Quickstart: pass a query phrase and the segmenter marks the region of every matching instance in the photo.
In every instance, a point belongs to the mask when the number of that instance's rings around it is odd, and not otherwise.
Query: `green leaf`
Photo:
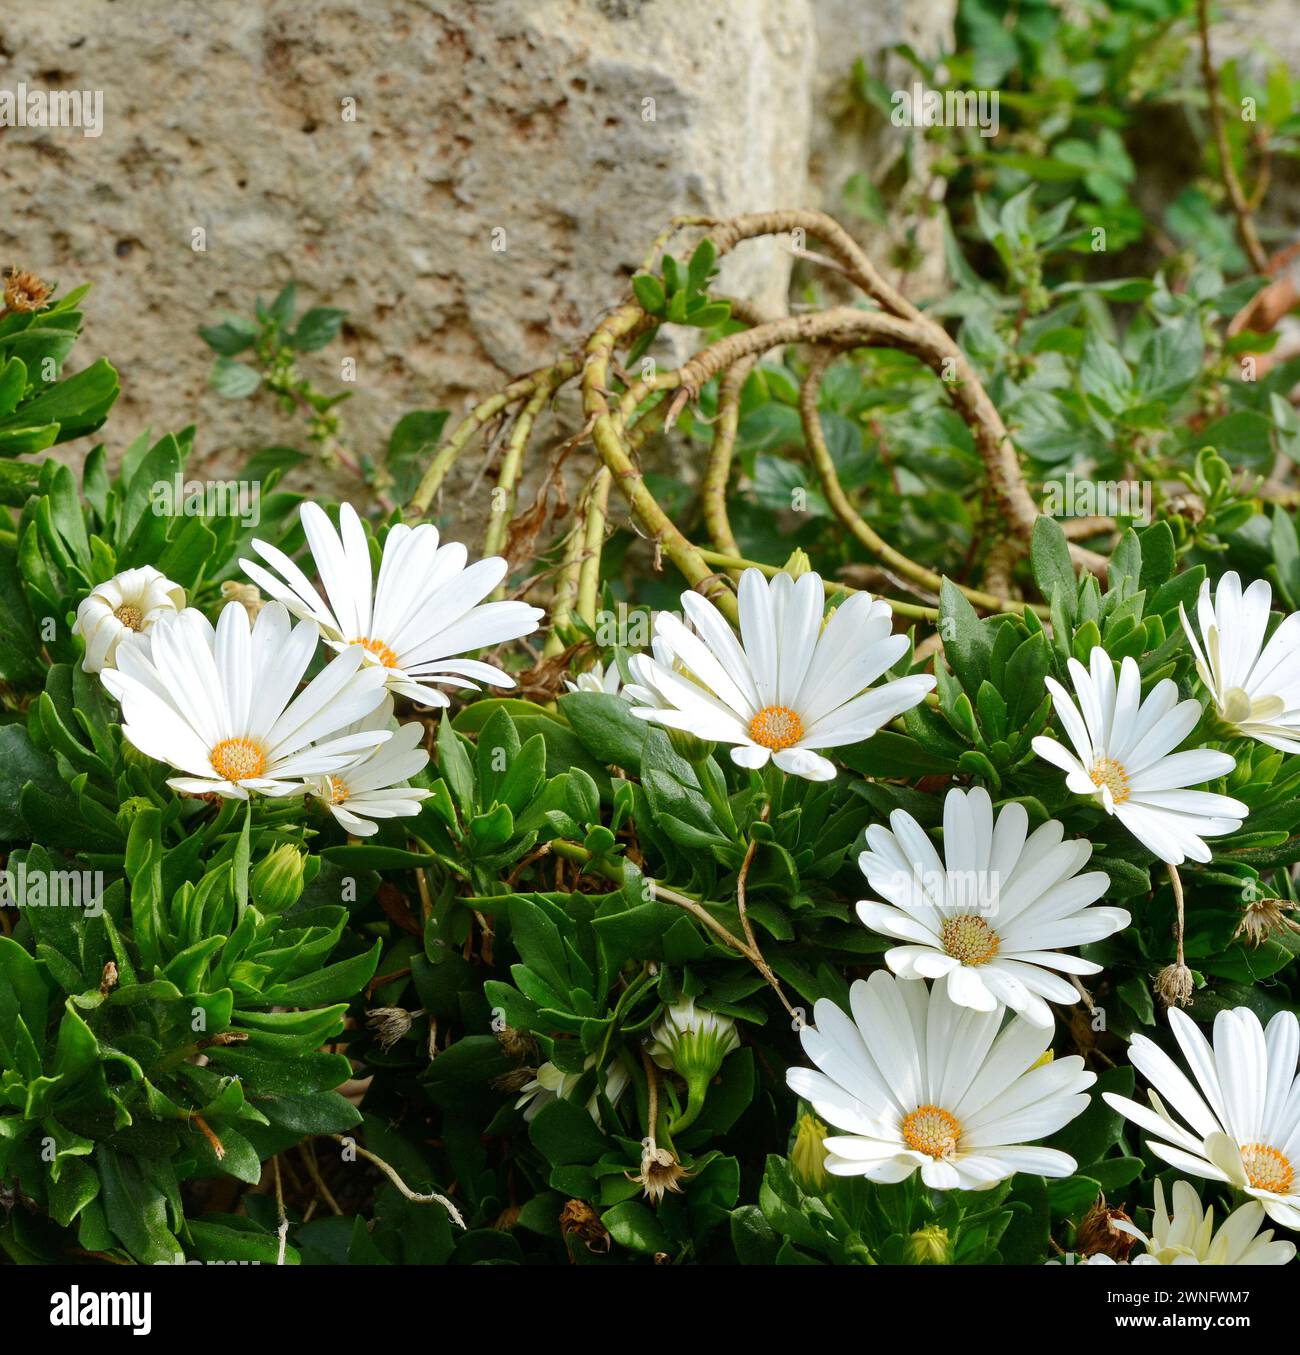
[[[632,280],[633,291],[638,303],[647,314],[654,316],[662,315],[666,306],[666,297],[663,284],[657,277],[647,273],[641,273],[634,276]]]
[[[594,1163],[610,1146],[584,1107],[564,1099],[558,1099],[543,1106],[530,1123],[529,1134],[534,1145],[553,1166]]]
[[[966,691],[973,696],[978,690],[981,682],[989,678],[992,643],[989,632],[965,597],[951,581],[945,578],[941,586],[939,629],[948,663]]]
[[[601,1220],[615,1242],[629,1249],[647,1254],[666,1253],[671,1249],[667,1234],[653,1212],[639,1201],[627,1200],[605,1211],[601,1216]]]
[[[102,1186],[102,1201],[108,1225],[130,1254],[143,1264],[173,1264],[183,1250],[178,1240],[167,1226],[167,1197],[152,1178],[148,1177],[139,1161],[101,1145],[97,1150],[95,1160]]]
[[[303,315],[291,339],[292,346],[300,352],[316,351],[328,345],[338,334],[347,315],[346,311],[328,307],[313,307]]]
[[[1144,400],[1172,404],[1186,392],[1200,374],[1204,356],[1204,345],[1199,317],[1193,312],[1155,331],[1145,345],[1136,364],[1138,390]]]
[[[383,942],[378,940],[371,949],[288,982],[269,986],[262,993],[261,1000],[266,1005],[309,1007],[350,999],[368,983],[377,969]]]
[[[259,387],[262,379],[260,373],[248,364],[225,357],[218,357],[214,363],[208,382],[218,394],[230,399],[242,399],[252,395]]]
[[[33,746],[25,728],[17,724],[0,725],[0,842],[13,841],[28,837],[29,831],[23,820],[19,807],[21,792],[25,786],[34,785],[53,797],[62,798],[67,794],[66,785],[59,773],[57,764],[49,754]]]
[[[1040,515],[1035,521],[1031,543],[1031,565],[1036,583],[1044,600],[1051,603],[1059,589],[1060,604],[1067,622],[1073,622],[1076,612],[1077,586],[1067,540],[1061,526],[1052,518]]]
[[[256,337],[256,327],[250,322],[240,317],[227,317],[220,323],[199,328],[200,337],[218,354],[225,357],[233,357],[252,345]]]

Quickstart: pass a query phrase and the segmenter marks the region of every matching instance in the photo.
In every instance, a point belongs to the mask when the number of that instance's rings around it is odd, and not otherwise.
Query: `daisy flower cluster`
[[[514,685],[508,673],[465,654],[532,632],[542,611],[519,602],[483,602],[505,576],[506,561],[493,557],[467,566],[467,551],[457,543],[440,544],[436,527],[395,525],[388,533],[375,579],[369,540],[353,507],[341,506],[338,531],[318,505],[305,503],[299,513],[323,594],[282,550],[257,540],[252,547],[266,564],[240,561],[248,576],[273,598],[251,616],[241,601],[228,601],[214,624],[186,602],[184,591],[153,568],[127,570],[94,589],[79,607],[75,631],[85,639],[84,669],[96,673],[122,707],[124,737],[141,752],[178,770],[167,784],[181,793],[229,798],[308,796],[321,803],[350,835],[373,836],[381,819],[415,816],[429,792],[408,783],[429,762],[419,721],[394,727],[394,696],[443,707],[449,698],[433,683],[461,687]],[[322,639],[333,657],[303,686]]]
[[[1037,823],[1019,799],[997,806],[987,789],[950,787],[936,838],[905,808],[868,827],[858,864],[870,894],[856,904],[860,923],[891,941],[881,969],[851,984],[847,1012],[823,997],[798,1032],[810,1066],[788,1069],[788,1085],[832,1131],[821,1143],[824,1172],[895,1184],[917,1173],[930,1189],[988,1190],[1018,1171],[1063,1178],[1079,1170],[1070,1154],[1041,1144],[1084,1111],[1096,1078],[1078,1055],[1052,1058],[1053,1009],[1087,998],[1080,981],[1102,968],[1076,952],[1131,925],[1129,911],[1100,902],[1111,886],[1106,871],[1088,868],[1094,847],[1053,817]],[[394,726],[395,698],[445,707],[444,689],[513,685],[502,669],[466,655],[533,632],[543,613],[518,601],[488,601],[507,571],[501,558],[475,562],[430,525],[392,527],[373,575],[371,544],[354,509],[344,504],[337,529],[315,504],[300,509],[316,581],[280,549],[257,540],[242,569],[270,600],[256,610],[230,601],[213,625],[156,569],[129,570],[93,590],[77,614],[85,664],[121,704],[126,739],[179,772],[168,783],[183,794],[312,796],[351,834],[367,836],[383,818],[415,815],[428,792],[408,783],[428,762],[419,722]],[[739,579],[737,628],[696,591],[682,594],[682,615],[657,614],[649,650],[568,680],[569,692],[619,697],[635,718],[710,747],[722,745],[736,768],[827,782],[838,774],[827,752],[862,742],[930,696],[935,677],[898,671],[911,652],[887,602],[856,592],[827,616],[822,578],[746,570]],[[1295,1249],[1258,1230],[1264,1218],[1300,1229],[1300,1024],[1284,1012],[1267,1025],[1240,1007],[1217,1016],[1211,1044],[1182,1011],[1169,1011],[1170,1029],[1191,1076],[1146,1035],[1132,1038],[1130,1060],[1150,1084],[1149,1105],[1107,1092],[1106,1102],[1150,1136],[1149,1151],[1178,1169],[1240,1191],[1247,1200],[1218,1227],[1185,1181],[1174,1185],[1172,1215],[1159,1188],[1149,1235],[1122,1219],[1116,1226],[1141,1264],[1280,1263]],[[1248,806],[1202,787],[1231,773],[1236,759],[1216,747],[1183,747],[1205,712],[1165,677],[1144,694],[1138,664],[1097,648],[1066,665],[1070,686],[1045,678],[1065,742],[1039,735],[1032,750],[1167,866],[1211,861],[1209,841],[1240,829]],[[1286,752],[1300,751],[1300,614],[1269,631],[1271,589],[1227,573],[1182,624],[1221,727]],[[671,1133],[693,1122],[725,1058],[741,1045],[734,1023],[683,1000],[662,1012],[645,1056],[686,1083],[689,1102],[671,1118]],[[545,1062],[522,1088],[519,1107],[530,1121],[551,1099],[568,1099],[596,1064],[590,1056],[581,1074]],[[629,1084],[625,1068],[599,1071],[611,1107]],[[321,641],[331,657],[303,684]],[[596,1094],[586,1106],[599,1125]]]
[[[1031,831],[1025,806],[1009,802],[996,812],[986,789],[949,789],[943,807],[942,856],[916,818],[902,809],[868,830],[860,867],[876,897],[857,904],[864,925],[899,942],[884,957],[888,969],[852,984],[849,1015],[823,998],[799,1033],[813,1069],[791,1068],[787,1082],[838,1133],[824,1139],[826,1172],[897,1183],[917,1171],[930,1188],[987,1189],[1017,1171],[1067,1177],[1078,1169],[1069,1154],[1035,1145],[1084,1111],[1094,1078],[1078,1056],[1051,1059],[1052,1003],[1073,1004],[1084,994],[1077,980],[1101,968],[1071,951],[1128,927],[1128,911],[1097,904],[1111,884],[1105,872],[1085,870],[1093,848],[1052,818]],[[861,741],[926,697],[933,679],[914,675],[878,682],[907,650],[885,603],[857,593],[823,624],[824,588],[818,575],[764,577],[748,569],[739,582],[739,637],[712,604],[694,592],[682,595],[685,619],[659,614],[651,653],[631,658],[632,681],[622,692],[640,719],[728,747],[733,763],[755,771],[767,765],[812,780],[830,779],[836,769],[820,750]],[[1217,1234],[1188,1187],[1177,1191],[1172,1222],[1159,1198],[1151,1237],[1139,1234],[1153,1262],[1176,1256],[1250,1263],[1288,1259],[1294,1249],[1255,1235],[1264,1211],[1288,1227],[1300,1226],[1300,1185],[1292,1165],[1300,1149],[1296,1017],[1284,1013],[1263,1033],[1252,1014],[1243,1009],[1218,1017],[1215,1058],[1186,1015],[1171,1012],[1176,1036],[1202,1079],[1203,1099],[1148,1038],[1134,1039],[1133,1063],[1166,1092],[1191,1129],[1175,1122],[1153,1091],[1153,1111],[1107,1093],[1108,1102],[1161,1137],[1151,1150],[1183,1169],[1239,1187],[1261,1203],[1237,1210]],[[1086,665],[1068,661],[1074,695],[1050,677],[1046,685],[1071,747],[1039,736],[1033,750],[1065,772],[1069,790],[1090,797],[1168,866],[1212,859],[1206,840],[1239,830],[1248,808],[1232,797],[1192,788],[1230,773],[1236,760],[1216,748],[1179,749],[1201,720],[1203,709],[1164,678],[1144,698],[1137,663],[1125,657],[1119,669],[1099,645]],[[1200,601],[1201,643],[1183,616],[1200,675],[1225,723],[1286,750],[1300,725],[1300,679],[1293,659],[1300,619],[1289,617],[1264,645],[1270,598],[1267,583],[1242,591],[1235,575],[1225,575],[1216,601],[1205,586]],[[596,670],[571,689],[615,693],[619,682]]]

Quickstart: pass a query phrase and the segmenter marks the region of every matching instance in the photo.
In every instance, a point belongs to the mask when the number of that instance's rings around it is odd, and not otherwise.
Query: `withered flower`
[[[1115,1226],[1115,1220],[1131,1225],[1132,1221],[1122,1208],[1108,1207],[1104,1195],[1099,1196],[1080,1222],[1076,1234],[1076,1249],[1080,1255],[1086,1257],[1101,1253],[1118,1262],[1125,1262],[1135,1242],[1134,1235]]]
[[[653,1204],[658,1204],[666,1193],[681,1193],[680,1181],[691,1174],[680,1165],[673,1153],[666,1149],[657,1147],[653,1140],[649,1140],[642,1156],[641,1170],[637,1173],[625,1173],[628,1179],[640,1184],[647,1199]]]
[[[6,309],[12,312],[33,312],[41,309],[51,295],[52,288],[35,275],[12,266],[5,276],[4,299]]]
[[[581,1241],[591,1252],[609,1252],[611,1244],[610,1235],[601,1222],[595,1210],[583,1200],[569,1199],[564,1206],[559,1217],[561,1232],[565,1238],[574,1237]]]

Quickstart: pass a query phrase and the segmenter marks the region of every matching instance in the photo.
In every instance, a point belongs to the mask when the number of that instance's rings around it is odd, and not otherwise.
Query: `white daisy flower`
[[[348,724],[373,710],[384,698],[383,672],[362,667],[359,651],[339,655],[295,697],[295,692],[316,650],[317,628],[308,621],[291,628],[288,613],[278,602],[265,605],[251,629],[246,609],[236,601],[224,606],[215,629],[200,612],[191,608],[157,623],[143,642],[118,652],[119,669],[104,671],[101,681],[123,707],[123,734],[140,752],[188,773],[167,782],[181,792],[247,799],[251,791],[278,797],[303,793],[305,777],[338,772],[390,737],[387,730],[340,733]]]
[[[876,824],[867,829],[868,848],[859,856],[859,866],[881,901],[865,900],[856,904],[859,917],[868,928],[907,943],[887,951],[884,958],[892,971],[907,979],[948,977],[948,993],[956,1004],[992,1013],[1001,1002],[1038,1026],[1051,1027],[1054,1018],[1044,998],[1069,1005],[1079,1000],[1077,989],[1053,970],[1076,974],[1097,974],[1102,966],[1058,949],[1100,940],[1129,925],[1130,913],[1116,907],[1090,907],[1109,887],[1109,877],[1100,870],[1079,874],[1093,851],[1086,839],[1065,841],[1063,824],[1052,819],[1028,835],[1028,814],[1021,803],[1005,804],[995,820],[988,791],[950,789],[944,803],[943,861],[916,819],[899,809],[890,816],[892,831]]]
[[[932,984],[899,980],[881,970],[851,985],[852,1020],[829,999],[814,1004],[815,1028],[805,1025],[800,1032],[804,1050],[821,1071],[793,1067],[787,1073],[788,1084],[822,1120],[846,1133],[825,1138],[826,1170],[837,1176],[863,1175],[878,1183],[897,1183],[920,1169],[924,1184],[935,1189],[988,1189],[1019,1171],[1054,1177],[1068,1177],[1078,1169],[1074,1159],[1060,1151],[1026,1143],[1055,1133],[1088,1107],[1086,1091],[1096,1080],[1077,1055],[1039,1063],[1052,1033],[1013,1015],[1004,1025],[1002,1008],[988,1014],[953,1003],[945,979]]]
[[[1278,1012],[1264,1029],[1252,1010],[1242,1007],[1218,1012],[1213,1026],[1213,1048],[1186,1014],[1172,1007],[1168,1014],[1172,1032],[1192,1074],[1191,1079],[1148,1037],[1135,1034],[1130,1045],[1130,1060],[1149,1082],[1150,1108],[1111,1092],[1102,1095],[1113,1108],[1156,1137],[1146,1141],[1150,1151],[1182,1172],[1230,1184],[1259,1200],[1268,1216],[1292,1231],[1300,1228],[1300,1080],[1297,1076],[1297,1058],[1300,1053],[1300,1024],[1292,1011]],[[1183,1123],[1175,1119],[1165,1105],[1166,1099]]]
[[[1031,744],[1037,754],[1066,772],[1066,786],[1075,793],[1092,796],[1151,852],[1170,865],[1211,861],[1211,851],[1202,839],[1237,831],[1249,809],[1235,798],[1186,788],[1227,774],[1236,766],[1231,754],[1206,748],[1172,752],[1192,731],[1203,712],[1195,700],[1178,701],[1176,684],[1167,678],[1159,682],[1145,699],[1141,698],[1139,669],[1133,657],[1123,658],[1117,687],[1112,660],[1099,645],[1090,652],[1090,672],[1072,658],[1068,663],[1079,706],[1054,678],[1046,678],[1056,712],[1074,748],[1073,754],[1055,739],[1038,735]]]
[[[1194,1188],[1182,1179],[1173,1184],[1173,1216],[1168,1213],[1161,1181],[1154,1180],[1154,1209],[1150,1237],[1131,1223],[1116,1219],[1112,1226],[1137,1238],[1146,1247],[1146,1254],[1133,1258],[1130,1264],[1191,1265],[1285,1265],[1295,1257],[1296,1245],[1288,1241],[1273,1241],[1273,1231],[1258,1232],[1266,1214],[1259,1201],[1249,1201],[1230,1213],[1216,1232],[1213,1207],[1204,1210]]]
[[[554,1062],[546,1061],[537,1069],[535,1077],[523,1087],[514,1108],[523,1110],[525,1121],[531,1121],[545,1104],[558,1099],[568,1099],[584,1074],[576,1073],[564,1073]],[[616,1104],[629,1084],[630,1078],[622,1063],[616,1059],[606,1067],[604,1089],[606,1097],[612,1106]],[[597,1093],[594,1089],[586,1103],[586,1108],[596,1125],[602,1124]],[[584,1073],[595,1066],[595,1054],[587,1056],[584,1065]]]
[[[341,505],[339,533],[318,505],[304,502],[299,513],[328,602],[324,601],[305,575],[283,551],[256,539],[252,548],[284,578],[247,559],[239,561],[246,573],[296,615],[315,622],[327,644],[339,651],[354,647],[385,673],[389,689],[429,706],[447,706],[450,699],[429,682],[476,690],[478,683],[512,688],[515,679],[493,665],[457,656],[533,633],[544,614],[542,610],[519,601],[482,602],[506,576],[507,562],[499,557],[485,558],[466,568],[467,548],[453,541],[440,546],[438,530],[430,524],[392,526],[385,541],[377,582],[373,581],[368,541],[358,516],[349,503]]]
[[[1293,613],[1282,622],[1265,644],[1264,637],[1270,619],[1271,587],[1267,581],[1256,580],[1242,593],[1239,576],[1233,571],[1223,574],[1213,599],[1209,580],[1203,582],[1196,607],[1201,643],[1180,604],[1182,625],[1195,655],[1197,670],[1222,719],[1243,734],[1284,752],[1300,753],[1300,613]]]
[[[634,715],[709,741],[732,744],[731,759],[740,766],[757,770],[771,759],[782,771],[814,780],[832,780],[836,767],[813,750],[866,741],[885,723],[920,702],[936,682],[930,675],[911,675],[865,690],[907,651],[907,638],[893,633],[890,606],[862,592],[850,596],[823,627],[824,593],[820,577],[810,572],[796,581],[784,572],[767,581],[758,569],[747,569],[739,582],[740,641],[715,606],[696,592],[684,592],[681,603],[695,630],[666,612],[656,617],[656,656],[635,655],[629,663],[638,684],[629,691],[654,693],[657,707],[634,706]]]
[[[426,767],[430,753],[420,746],[425,730],[419,722],[409,722],[400,726],[392,736],[358,761],[339,771],[307,779],[309,794],[320,801],[347,832],[356,836],[370,836],[378,831],[377,819],[414,816],[420,813],[420,802],[433,793],[429,790],[409,786],[409,778]],[[374,730],[389,730],[393,714],[393,699],[386,696],[382,704],[373,712],[340,732],[348,734]]]
[[[622,679],[617,663],[612,663],[607,670],[601,661],[597,661],[586,671],[577,675],[574,679],[565,678],[565,686],[569,692],[587,692],[612,695],[620,694]],[[628,695],[624,690],[623,695]]]
[[[83,638],[85,645],[82,667],[85,672],[96,672],[113,667],[119,646],[132,643],[161,617],[174,615],[185,607],[185,590],[151,565],[120,572],[95,588],[79,605],[72,633]]]

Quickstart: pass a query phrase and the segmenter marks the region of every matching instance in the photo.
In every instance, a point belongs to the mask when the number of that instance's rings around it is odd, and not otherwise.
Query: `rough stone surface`
[[[341,340],[307,365],[327,387],[338,383],[338,357],[354,357],[358,375],[347,410],[349,436],[361,450],[378,451],[401,412],[414,407],[460,407],[510,374],[544,363],[616,300],[656,231],[676,212],[721,216],[779,205],[835,205],[844,177],[886,152],[860,142],[858,124],[826,115],[854,57],[906,38],[932,48],[951,23],[952,0],[919,6],[900,0],[457,0],[211,0],[200,7],[161,0],[81,0],[0,14],[0,87],[103,89],[105,128],[97,139],[70,128],[2,130],[0,257],[69,284],[93,281],[82,361],[106,351],[121,368],[124,392],[107,430],[117,448],[147,424],[160,431],[198,420],[202,461],[226,467],[236,453],[295,435],[266,404],[227,403],[206,387],[210,357],[194,329],[223,311],[250,313],[253,299],[296,277],[303,301],[341,306],[351,314]],[[790,255],[777,244],[745,244],[729,262],[724,287],[779,311],[788,292]],[[191,248],[194,229],[206,232],[206,249]],[[344,120],[346,99],[356,100],[356,121]]]
[[[923,197],[930,189],[922,177],[930,158],[930,144],[918,139],[915,143],[917,159],[911,174],[903,163],[911,131],[898,128],[852,93],[852,65],[860,57],[870,74],[891,88],[910,88],[917,77],[913,67],[892,49],[907,43],[917,52],[932,57],[951,49],[955,3],[917,3],[913,0],[813,0],[817,57],[813,91],[815,108],[810,149],[810,190],[816,205],[840,219],[866,248],[890,281],[914,297],[928,297],[940,290],[944,279],[941,220],[937,214],[927,214]],[[847,181],[863,172],[876,184],[889,184],[890,219],[879,225],[866,223],[845,210],[844,189]],[[905,274],[892,261],[912,231],[922,259],[921,266]]]

